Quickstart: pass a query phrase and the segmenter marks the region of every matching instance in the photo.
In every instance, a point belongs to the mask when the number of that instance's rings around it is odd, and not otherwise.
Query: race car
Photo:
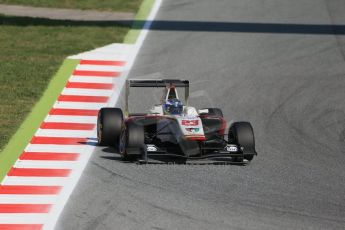
[[[226,135],[227,123],[220,108],[206,108],[198,110],[195,107],[189,106],[189,80],[166,79],[158,80],[126,80],[125,105],[124,111],[120,108],[103,108],[99,110],[97,125],[97,134],[98,144],[102,146],[111,146],[116,147],[123,160],[132,161],[148,162],[149,156],[172,156],[187,159],[224,158],[229,158],[231,161],[241,163],[251,161],[256,154],[255,141],[252,125],[248,122],[234,122],[230,126]],[[153,106],[148,112],[137,114],[129,113],[129,97],[130,89],[134,87],[146,87],[163,88],[163,95],[161,99],[161,103]],[[177,88],[184,88],[184,103],[180,100]]]

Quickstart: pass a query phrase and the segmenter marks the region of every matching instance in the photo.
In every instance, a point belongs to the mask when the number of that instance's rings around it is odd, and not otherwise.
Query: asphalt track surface
[[[345,229],[345,38],[341,25],[345,25],[345,2],[340,0],[261,0],[257,1],[245,0],[183,0],[177,1],[164,1],[153,26],[140,52],[130,76],[132,78],[186,78],[191,80],[192,104],[202,107],[221,107],[228,120],[247,120],[252,122],[256,135],[258,156],[248,166],[192,165],[150,165],[142,166],[121,162],[112,149],[98,148],[88,165],[78,185],[65,208],[56,229],[278,229]],[[134,102],[139,106],[150,99],[141,98]],[[242,32],[235,32],[240,22]]]

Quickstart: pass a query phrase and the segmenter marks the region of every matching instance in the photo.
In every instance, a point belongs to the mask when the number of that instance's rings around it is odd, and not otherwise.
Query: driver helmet
[[[175,98],[173,99],[169,99],[163,104],[163,108],[166,114],[177,115],[183,114],[182,113],[183,109],[183,105],[181,101]]]

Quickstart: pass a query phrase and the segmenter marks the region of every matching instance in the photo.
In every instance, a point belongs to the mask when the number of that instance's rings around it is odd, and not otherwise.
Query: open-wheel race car
[[[125,104],[125,108],[123,112],[121,108],[102,108],[98,115],[97,130],[98,144],[102,146],[113,146],[117,148],[123,160],[134,161],[147,162],[150,156],[171,156],[189,159],[222,158],[228,158],[233,162],[242,163],[251,161],[256,154],[254,135],[252,125],[248,122],[235,122],[231,124],[226,135],[227,123],[220,108],[207,108],[198,110],[188,105],[189,91],[189,80],[163,79],[165,80],[126,80]],[[154,105],[148,113],[133,114],[129,113],[129,93],[131,87],[159,87],[163,88],[163,96],[160,104]],[[183,104],[179,98],[177,88],[184,88],[185,96]]]

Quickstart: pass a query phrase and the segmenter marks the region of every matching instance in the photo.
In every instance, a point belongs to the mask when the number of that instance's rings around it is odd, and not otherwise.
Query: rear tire
[[[145,142],[144,128],[142,125],[134,123],[135,122],[129,122],[126,124],[126,128],[123,129],[121,133],[121,137],[119,142],[119,151],[123,160],[128,161],[133,161],[137,159],[138,157],[142,155],[143,149],[142,149]]]
[[[241,147],[243,148],[243,153],[256,153],[255,148],[255,141],[253,129],[250,123],[248,122],[236,122],[231,125],[229,129],[228,140],[229,143],[237,144]],[[250,161],[253,159],[254,155],[244,155],[244,159]]]
[[[98,115],[97,126],[97,132],[98,144],[102,146],[116,146],[116,145],[119,141],[120,136],[123,123],[123,114],[121,109],[117,108],[103,108],[99,111]]]

